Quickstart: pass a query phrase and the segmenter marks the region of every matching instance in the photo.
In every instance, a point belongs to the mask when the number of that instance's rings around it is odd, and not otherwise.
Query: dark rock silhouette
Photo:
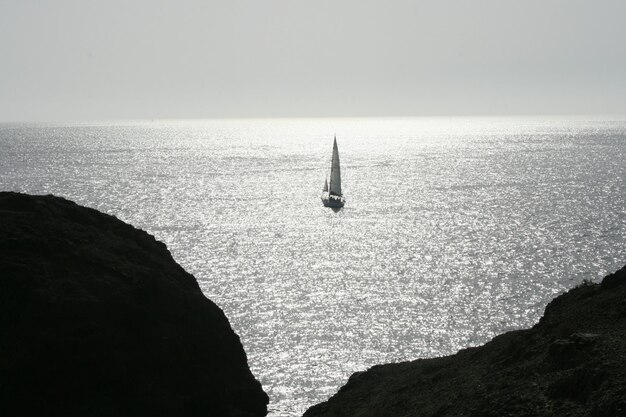
[[[0,196],[0,416],[220,416],[265,416],[268,398],[249,370],[243,347],[220,308],[203,295],[195,279],[174,261],[165,245],[143,231],[134,228],[113,217],[54,196],[34,196],[3,192]]]
[[[578,416],[607,417],[626,416],[626,267],[604,278],[601,284],[584,283],[553,300],[546,308],[543,318],[531,329],[508,332],[479,347],[465,349],[452,356],[375,366],[364,372],[352,375],[347,383],[330,399],[307,410],[304,417],[427,416],[482,416],[486,417],[521,416]]]

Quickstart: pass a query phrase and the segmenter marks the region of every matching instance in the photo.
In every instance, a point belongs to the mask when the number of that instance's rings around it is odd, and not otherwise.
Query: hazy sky
[[[299,116],[362,116],[601,113],[626,114],[626,1],[622,0],[479,0],[369,1],[365,0],[133,1],[0,0],[0,121],[34,120],[82,120],[135,118],[185,118]]]

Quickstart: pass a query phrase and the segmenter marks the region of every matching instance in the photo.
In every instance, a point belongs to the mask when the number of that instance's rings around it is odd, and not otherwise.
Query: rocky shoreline
[[[150,235],[113,217],[54,196],[33,196],[1,191],[0,196],[0,416],[131,416],[162,417],[184,416],[249,417],[266,415],[268,398],[249,369],[245,352],[222,310],[203,295],[196,280],[174,261],[165,245]]]
[[[626,416],[626,266],[615,273],[605,277],[601,284],[586,282],[556,298],[546,307],[544,315],[536,325],[530,329],[509,332],[498,336],[483,346],[465,349],[451,356],[375,366],[366,371],[352,375],[347,383],[330,399],[307,410],[303,417],[428,416],[480,416],[484,417],[521,416],[578,416],[609,417]]]

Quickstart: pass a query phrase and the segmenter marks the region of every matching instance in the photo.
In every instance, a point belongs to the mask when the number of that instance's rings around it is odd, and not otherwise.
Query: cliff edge
[[[547,307],[541,321],[530,329],[509,332],[496,337],[483,346],[465,349],[452,356],[375,366],[364,372],[352,375],[346,384],[330,399],[307,410],[305,417],[426,416],[479,416],[483,417],[524,416],[579,416],[608,417],[626,416],[626,267],[613,274],[605,277],[601,284],[585,283],[554,299]]]
[[[220,308],[203,295],[195,279],[174,261],[165,245],[148,234],[113,217],[54,196],[33,196],[1,191],[0,196],[0,416],[190,416],[249,417],[266,415],[268,398],[250,371],[243,347]]]

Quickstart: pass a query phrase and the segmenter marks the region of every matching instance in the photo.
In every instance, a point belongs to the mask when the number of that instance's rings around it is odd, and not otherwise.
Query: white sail
[[[333,150],[331,168],[330,181],[329,190],[329,194],[341,196],[342,195],[341,182],[340,165],[336,137],[336,135],[334,139]]]
[[[325,181],[323,189],[323,192],[328,192],[328,183],[326,178]]]

